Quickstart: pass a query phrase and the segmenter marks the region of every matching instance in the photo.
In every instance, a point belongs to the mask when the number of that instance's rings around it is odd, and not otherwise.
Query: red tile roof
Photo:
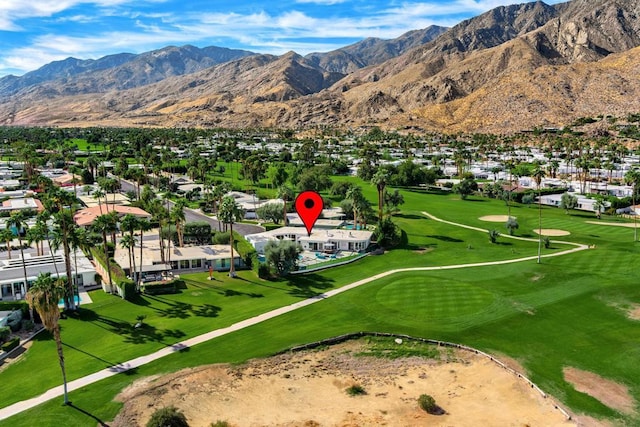
[[[123,216],[127,214],[131,214],[137,217],[150,218],[152,215],[140,208],[128,206],[108,204],[103,204],[100,206],[93,206],[76,212],[74,219],[77,225],[86,227],[91,225],[97,217],[112,211],[116,211],[119,217]]]

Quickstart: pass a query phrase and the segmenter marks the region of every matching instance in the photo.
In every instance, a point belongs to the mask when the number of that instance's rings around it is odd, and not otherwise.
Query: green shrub
[[[8,352],[14,349],[19,346],[20,342],[20,338],[19,337],[15,337],[4,343],[0,348],[0,349],[6,352]]]
[[[128,301],[133,300],[136,294],[136,285],[132,280],[127,279],[117,282],[117,286],[122,290],[122,298]]]
[[[440,409],[436,403],[434,398],[431,395],[423,394],[419,396],[418,401],[420,408],[430,414],[438,414],[440,411]]]
[[[211,243],[211,225],[204,221],[197,221],[193,222],[185,223],[184,230],[184,239],[185,243],[194,243],[200,245],[207,245]]]
[[[346,393],[351,396],[367,395],[365,394],[367,394],[365,390],[361,385],[356,384],[351,386],[346,389]]]
[[[168,282],[154,283],[148,283],[142,284],[142,292],[147,295],[170,294],[178,293],[178,280],[173,280]]]
[[[257,254],[255,248],[241,235],[234,231],[234,241],[236,245],[236,249],[239,255],[247,267],[251,267],[253,262],[254,254],[257,260]]]
[[[155,411],[152,415],[149,421],[147,422],[146,427],[188,427],[188,424],[185,415],[176,408],[172,406],[162,408]]]
[[[0,327],[0,342],[4,342],[9,336],[11,332],[11,331],[9,327]]]
[[[260,263],[260,262],[256,260],[257,265],[258,265],[257,269],[257,273],[258,277],[263,279],[270,278],[272,275],[271,269],[269,265],[265,263]]]
[[[229,244],[230,238],[229,232],[217,232],[213,237],[213,243],[218,245],[222,245]]]
[[[210,427],[228,427],[230,426],[228,422],[227,421],[223,421],[219,420],[214,423],[212,423]]]
[[[35,325],[33,321],[31,320],[23,320],[23,329],[29,332],[33,331],[35,327]]]

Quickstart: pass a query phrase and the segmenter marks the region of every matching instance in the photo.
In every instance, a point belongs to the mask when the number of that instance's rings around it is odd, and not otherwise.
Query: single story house
[[[98,206],[94,206],[77,211],[74,216],[74,220],[78,226],[84,227],[88,227],[92,225],[96,218],[102,215],[113,211],[117,212],[118,217],[122,217],[125,215],[130,214],[140,218],[145,218],[149,219],[153,216],[140,208],[128,206],[109,204],[103,204]]]
[[[579,194],[571,194],[577,197],[577,201],[576,210],[580,210],[592,212],[596,212],[596,208],[593,206],[596,202],[596,198],[587,198],[586,196]],[[549,195],[543,195],[541,198],[541,205],[560,207],[561,203],[562,194],[553,194]],[[603,211],[611,205],[609,201],[604,201],[604,207]]]
[[[56,252],[53,257],[49,254],[42,256],[28,256],[31,254],[25,254],[25,263],[27,274],[27,286],[25,286],[23,263],[18,251],[13,252],[18,254],[16,258],[0,260],[0,300],[9,301],[24,299],[28,286],[35,281],[40,273],[51,273],[52,277],[62,276],[66,275],[63,251]],[[71,267],[77,279],[78,286],[88,286],[95,285],[96,270],[92,264],[81,251],[77,251],[71,263]]]
[[[281,199],[272,199],[262,200],[258,199],[255,195],[244,193],[236,191],[232,191],[226,194],[226,196],[230,196],[234,198],[237,205],[241,207],[245,212],[245,219],[257,219],[256,210],[265,205],[270,203],[277,204],[282,204],[285,202]]]
[[[299,243],[304,250],[308,251],[334,253],[341,250],[357,252],[365,250],[371,243],[372,232],[365,230],[327,229],[312,230],[310,237],[305,228],[288,226],[260,233],[244,236],[250,244],[251,243],[258,253],[263,254],[267,242],[287,239]]]
[[[34,198],[28,197],[23,198],[17,198],[5,200],[0,206],[0,211],[10,211],[29,210],[33,210],[39,212],[43,212],[44,208],[40,200]]]
[[[168,260],[163,264],[158,240],[144,240],[142,262],[143,281],[158,280],[164,274],[169,272],[176,273],[183,273],[214,270],[215,271],[226,271],[230,269],[231,263],[231,253],[229,245],[210,245],[177,247],[171,246]],[[130,270],[128,250],[116,245],[115,259],[129,277],[133,277]],[[237,251],[234,251],[234,264],[238,269],[245,266]],[[138,271],[140,263],[139,251],[141,247],[137,246],[134,252],[135,262],[134,271]]]

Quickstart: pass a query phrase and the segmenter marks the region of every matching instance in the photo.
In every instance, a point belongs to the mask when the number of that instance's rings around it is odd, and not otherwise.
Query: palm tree
[[[102,234],[103,240],[103,249],[105,257],[106,266],[108,278],[108,284],[110,287],[111,292],[112,281],[110,266],[110,259],[108,250],[107,239],[107,234],[115,231],[117,223],[117,215],[114,210],[110,213],[98,216],[93,222],[92,227],[95,231]]]
[[[284,203],[283,204],[283,223],[285,226],[288,224],[287,217],[287,201],[292,200],[294,196],[293,190],[289,187],[285,185],[281,185],[278,190],[277,197],[282,199]]]
[[[92,197],[98,201],[100,213],[101,215],[103,214],[102,207],[102,203],[101,198],[104,197],[105,197],[105,193],[100,187],[93,192]]]
[[[36,280],[27,293],[26,299],[31,309],[35,309],[40,317],[42,321],[44,328],[52,333],[55,341],[63,379],[64,401],[65,405],[69,403],[68,396],[64,357],[60,332],[60,327],[58,322],[60,315],[58,303],[65,293],[65,288],[63,283],[59,280],[54,280],[49,273],[44,274],[40,273]]]
[[[133,250],[135,246],[136,239],[134,237],[134,232],[138,227],[138,218],[131,214],[125,214],[120,221],[120,224],[123,234],[126,230],[129,234],[128,242],[133,242],[133,247],[129,250],[131,259],[133,260],[133,266],[135,267],[135,254]],[[130,275],[135,282],[136,280],[135,268],[132,271],[130,268]]]
[[[222,201],[219,207],[218,217],[221,221],[230,226],[230,236],[231,258],[231,262],[229,274],[229,277],[236,277],[234,261],[234,249],[233,245],[234,241],[233,230],[233,223],[244,217],[244,210],[238,206],[234,198],[230,196],[225,196]]]
[[[217,213],[219,206],[221,203],[223,198],[231,189],[231,185],[225,182],[221,182],[214,186],[213,191],[213,197],[215,200],[215,207],[214,211]],[[219,231],[222,231],[221,221],[218,222],[219,227]]]
[[[13,211],[10,216],[6,223],[7,227],[15,227],[17,232],[17,236],[19,241],[19,245],[22,261],[23,270],[24,278],[24,282],[23,295],[28,289],[28,279],[22,241],[21,232],[22,228],[27,229],[26,219],[22,211]]]
[[[77,255],[77,251],[82,250],[87,247],[88,243],[88,239],[86,229],[80,227],[74,226],[70,231],[69,238],[69,242],[73,251],[74,255],[74,265],[73,288],[76,293],[80,292],[79,291],[78,286],[78,278]],[[74,308],[77,308],[75,304],[74,303]]]
[[[8,255],[8,259],[11,259],[11,243],[14,237],[13,233],[8,227],[1,230],[0,231],[0,240],[5,242],[6,248]]]
[[[151,229],[151,225],[147,218],[138,218],[138,227],[140,231],[140,257],[138,273],[137,282],[136,280],[137,291],[139,286],[142,279],[143,254],[143,242],[144,232]]]
[[[385,188],[388,183],[389,179],[389,174],[386,170],[382,169],[378,169],[371,179],[371,183],[375,185],[377,189],[378,195],[378,220],[382,222],[383,216],[384,194]]]
[[[538,191],[538,199],[539,221],[539,239],[537,263],[541,263],[542,234],[542,228],[541,191],[541,184],[542,180],[546,175],[544,170],[540,164],[536,164],[532,172],[532,176],[536,183]]]
[[[131,260],[134,256],[134,251],[137,239],[131,234],[126,234],[128,235],[123,236],[120,242],[121,248],[127,249],[128,253],[129,271],[131,278],[135,280],[134,269],[133,267],[135,263]]]
[[[65,300],[65,305],[67,309],[74,309],[73,296],[75,292],[72,279],[71,256],[70,242],[69,241],[71,231],[76,225],[73,218],[73,210],[77,200],[74,195],[66,191],[59,189],[53,189],[48,191],[43,203],[51,214],[54,220],[54,227],[53,232],[56,247],[62,246],[63,250],[67,283],[67,292]]]
[[[168,213],[161,200],[156,198],[151,200],[149,204],[148,209],[152,215],[153,221],[158,223],[158,232],[160,252],[161,262],[164,263],[166,262],[165,253],[165,246],[162,231],[164,226],[167,222]]]
[[[184,209],[186,205],[186,201],[184,199],[180,199],[176,202],[175,202],[170,214],[172,220],[175,224],[179,247],[184,247],[184,225],[186,221]]]
[[[638,188],[638,184],[640,183],[640,171],[635,169],[627,172],[624,178],[626,184],[632,186],[632,203],[634,211],[634,242],[638,240],[637,237],[637,212],[635,212],[636,200],[636,196]]]
[[[354,185],[347,190],[345,197],[352,202],[354,217],[354,230],[358,229],[359,209],[363,204],[363,200],[364,198],[361,187]]]

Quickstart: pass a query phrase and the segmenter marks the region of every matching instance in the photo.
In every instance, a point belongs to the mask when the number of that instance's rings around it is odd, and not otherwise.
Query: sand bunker
[[[482,221],[491,222],[506,222],[509,218],[509,216],[505,215],[490,215],[486,216],[483,216],[479,218],[478,219]]]
[[[534,229],[533,232],[537,234],[540,234],[544,236],[566,236],[572,234],[569,232],[564,230],[554,229]]]
[[[609,407],[628,414],[633,414],[635,409],[635,401],[629,392],[627,387],[593,373],[569,367],[565,367],[563,371],[565,380],[573,385],[576,390],[589,395],[593,397]]]
[[[443,349],[440,361],[414,357],[395,359],[355,356],[368,344],[363,340],[344,343],[321,350],[292,353],[250,362],[242,366],[216,365],[184,370],[167,376],[142,380],[125,389],[117,399],[126,403],[112,426],[143,426],[155,410],[172,404],[185,413],[190,426],[209,426],[218,420],[226,421],[233,426],[372,426],[377,425],[400,426],[436,425],[575,425],[554,408],[553,399],[543,397],[523,380],[484,357],[466,352]],[[430,394],[446,413],[442,415],[430,415],[418,408],[417,399],[422,394]],[[352,385],[360,385],[366,391],[366,395],[350,396],[344,391]]]

